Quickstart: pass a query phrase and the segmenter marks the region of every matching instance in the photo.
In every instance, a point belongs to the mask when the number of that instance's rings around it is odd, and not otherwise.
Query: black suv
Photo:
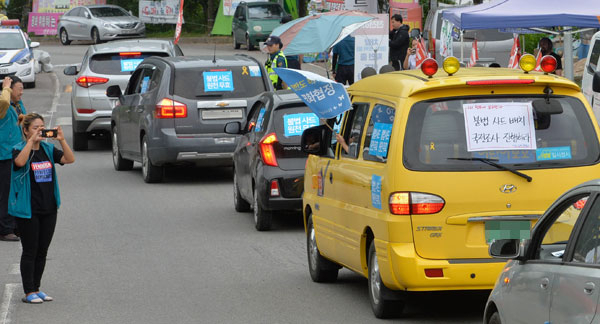
[[[134,161],[141,162],[143,178],[147,182],[160,182],[163,177],[163,166],[187,163],[203,166],[227,166],[232,164],[232,156],[239,137],[223,133],[224,125],[229,122],[246,120],[248,102],[252,103],[258,94],[272,89],[267,73],[259,62],[245,55],[215,57],[150,57],[141,62],[133,73],[123,95],[119,86],[112,86],[107,89],[107,96],[120,98],[117,107],[112,111],[111,124],[113,162],[116,170],[130,170]]]
[[[256,229],[260,231],[270,230],[273,212],[278,211],[300,211],[302,206],[302,197],[304,182],[304,171],[307,154],[301,151],[300,141],[303,129],[321,124],[319,118],[290,90],[264,93],[252,107],[245,125],[240,122],[231,122],[226,125],[225,131],[230,134],[242,134],[234,153],[234,181],[233,186],[235,210],[239,212],[253,210]]]

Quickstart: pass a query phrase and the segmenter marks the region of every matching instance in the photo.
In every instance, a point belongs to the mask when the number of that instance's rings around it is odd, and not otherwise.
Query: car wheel
[[[71,42],[68,37],[68,34],[65,28],[62,28],[60,31],[60,41],[62,45],[69,45]]]
[[[255,187],[254,193],[253,204],[253,212],[256,230],[261,231],[267,231],[271,229],[272,217],[272,213],[263,209],[260,205],[258,195],[258,191]]]
[[[385,296],[393,293],[385,286],[381,280],[374,241],[372,241],[369,248],[368,269],[368,281],[369,297],[374,315],[378,318],[385,318],[394,317],[400,315],[404,307],[404,301],[391,300]]]
[[[85,132],[76,132],[75,129],[75,123],[74,120],[72,124],[73,129],[72,133],[73,139],[73,149],[76,151],[84,151],[88,149],[88,140],[87,133]]]
[[[91,31],[91,37],[94,44],[98,44],[102,42],[101,41],[98,29],[95,27],[93,27]]]
[[[238,212],[248,212],[250,209],[250,204],[241,197],[237,180],[237,176],[234,168],[233,175],[233,195],[235,210]]]
[[[308,263],[311,279],[315,282],[334,282],[337,278],[340,267],[334,263],[326,259],[321,255],[316,243],[315,232],[311,214],[309,215],[307,223],[307,249]]]
[[[248,35],[246,35],[246,46],[248,51],[250,51],[254,49],[254,44],[253,46],[250,40]]]
[[[491,316],[488,321],[488,324],[501,324],[501,322],[500,317],[498,312],[496,310]]]
[[[233,44],[234,49],[238,49],[240,48],[240,44],[237,41],[235,35],[235,31],[233,34],[232,32]]]
[[[148,154],[148,150],[147,137],[145,134],[142,141],[142,149],[141,147],[142,154],[142,172],[143,178],[146,183],[154,183],[161,182],[163,178],[163,167],[159,166],[153,165]]]
[[[120,171],[131,170],[133,167],[133,161],[131,160],[123,159],[120,153],[118,142],[118,136],[117,132],[116,127],[112,127],[112,151],[113,163],[115,170]]]

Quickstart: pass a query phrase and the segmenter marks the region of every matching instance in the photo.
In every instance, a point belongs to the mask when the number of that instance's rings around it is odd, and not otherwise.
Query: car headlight
[[[108,28],[117,28],[116,26],[110,23],[105,22],[104,24],[103,22],[103,27]]]
[[[17,61],[18,64],[26,64],[30,62],[32,58],[31,55],[32,54],[27,54],[27,55]]]
[[[253,27],[253,30],[257,32],[261,32],[262,31],[262,27],[259,25],[257,25]]]

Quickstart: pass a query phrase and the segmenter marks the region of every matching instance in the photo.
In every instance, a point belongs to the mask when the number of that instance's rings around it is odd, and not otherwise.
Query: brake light
[[[390,194],[389,203],[390,212],[395,215],[428,214],[434,214],[439,212],[443,209],[445,202],[441,197],[432,194],[413,192],[398,192]]]
[[[187,118],[187,106],[180,102],[168,98],[164,98],[155,106],[155,118],[163,119],[168,118]]]
[[[267,165],[272,166],[278,166],[277,160],[275,154],[274,143],[278,142],[278,140],[275,133],[271,133],[264,136],[259,143],[260,151],[262,158],[263,162]]]
[[[557,66],[557,61],[553,56],[549,55],[546,55],[541,58],[540,66],[543,72],[547,73],[551,73],[554,72]]]
[[[280,195],[279,190],[278,182],[275,178],[275,180],[272,180],[270,184],[270,195],[273,197],[279,196]]]
[[[141,54],[141,52],[120,52],[119,55],[122,56],[140,56]]]
[[[421,65],[421,69],[423,73],[431,78],[437,71],[438,70],[438,66],[437,61],[431,58],[426,58]]]
[[[95,112],[97,110],[93,109],[90,109],[78,108],[76,109],[78,113],[83,114],[90,114]]]
[[[108,78],[89,76],[80,76],[76,81],[76,83],[80,86],[85,88],[89,88],[91,86],[98,84],[103,84],[108,82],[109,80]]]
[[[535,80],[533,79],[500,79],[498,80],[485,80],[467,81],[466,84],[469,85],[498,85],[517,84],[531,84],[535,82]]]
[[[439,268],[435,268],[433,269],[425,269],[425,275],[428,277],[443,277],[443,269]]]

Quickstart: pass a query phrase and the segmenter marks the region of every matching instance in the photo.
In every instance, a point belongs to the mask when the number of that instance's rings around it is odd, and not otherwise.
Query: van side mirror
[[[595,72],[593,77],[592,90],[595,92],[600,92],[600,70],[599,72]]]
[[[301,139],[301,150],[306,153],[321,156],[327,155],[328,150],[329,149],[327,139],[330,139],[330,131],[326,125],[320,125],[306,129],[303,133]]]
[[[114,86],[109,86],[106,91],[107,98],[108,97],[113,98],[117,98],[121,99],[122,95],[123,96],[120,88],[119,85],[112,85]]]
[[[241,128],[241,123],[239,122],[230,122],[225,125],[224,132],[228,134],[240,134]]]
[[[521,254],[520,239],[502,239],[498,240],[493,240],[489,246],[489,255],[495,258],[506,259],[513,259],[519,257]]]
[[[76,75],[78,73],[77,68],[77,66],[67,66],[63,71],[64,74],[67,75]]]

